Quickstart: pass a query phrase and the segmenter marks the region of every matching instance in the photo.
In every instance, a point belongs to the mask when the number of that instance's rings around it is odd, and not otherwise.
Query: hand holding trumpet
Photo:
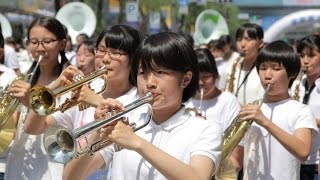
[[[70,65],[65,69],[63,70],[58,78],[52,83],[48,86],[49,88],[53,90],[58,88],[61,87],[66,86],[72,84],[74,79],[75,75],[79,75],[83,76],[83,74],[81,70],[80,70],[76,67],[72,65]]]
[[[111,123],[101,128],[99,132],[100,132],[100,136],[101,140],[108,140],[116,144],[122,148],[130,149],[131,150],[137,148],[139,143],[140,137],[135,134],[133,129],[129,124],[128,120],[123,117],[118,120]],[[123,105],[119,102],[117,100],[108,98],[109,99],[104,99],[101,104],[97,107],[95,115],[95,119],[100,120],[98,119],[103,119],[107,118],[111,116],[115,113],[123,111],[124,109]]]

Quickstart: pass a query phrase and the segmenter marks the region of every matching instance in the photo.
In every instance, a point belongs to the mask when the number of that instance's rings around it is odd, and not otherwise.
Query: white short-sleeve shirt
[[[14,48],[10,46],[5,44],[4,47],[4,54],[5,52],[4,61],[4,65],[11,69],[19,69],[19,66],[15,50]]]
[[[308,104],[307,104],[311,111],[313,115],[316,119],[320,119],[320,78],[318,78],[315,82],[315,87],[311,92],[309,99]],[[312,146],[310,154],[307,161],[303,162],[303,164],[318,164],[319,162],[319,158],[320,138],[320,134],[314,134],[312,140]],[[300,97],[299,101],[303,103],[303,99],[305,92],[305,87],[304,85],[306,80],[306,76],[304,76],[304,77],[298,87],[299,87],[299,97]],[[295,81],[291,89],[291,95],[294,95],[295,91],[295,88],[297,84],[297,81]]]
[[[186,104],[187,109],[188,108],[199,108],[201,103],[201,110],[204,111],[205,116],[207,120],[214,121],[218,123],[219,123],[223,130],[224,131],[231,123],[234,118],[238,115],[240,108],[239,102],[238,101],[236,97],[232,94],[228,92],[222,92],[220,95],[214,98],[207,100],[203,100],[202,102],[199,100],[191,98]]]
[[[20,112],[17,129],[13,143],[6,161],[5,179],[11,179],[40,180],[61,180],[62,178],[63,169],[64,165],[60,163],[56,162],[50,158],[45,149],[43,143],[43,134],[39,135],[31,135],[24,132],[24,125],[29,109],[25,106],[21,105],[18,108]],[[64,101],[65,96],[61,96],[56,100],[58,105]]]
[[[184,106],[174,115],[165,122],[159,125],[156,124],[152,121],[145,127],[136,132],[136,134],[177,159],[187,164],[190,163],[191,156],[198,155],[203,155],[209,157],[214,163],[217,166],[220,160],[222,137],[222,131],[220,125],[212,121],[205,121],[199,118],[191,116],[186,112]],[[134,151],[124,149],[115,153],[112,145],[98,152],[101,154],[107,165],[112,161],[112,179],[122,180],[151,179],[158,180],[166,178],[138,153]],[[145,117],[145,114],[139,114],[140,119],[136,122],[144,121]]]
[[[247,132],[242,142],[244,146],[244,165],[243,167],[244,179],[287,179],[294,180],[300,178],[300,160],[295,157],[284,148],[266,129],[255,123],[253,123]],[[261,109],[264,115],[279,127],[290,134],[293,134],[296,129],[303,128],[307,128],[314,129],[316,134],[317,126],[309,108],[305,105],[289,98],[276,103],[262,103]]]
[[[56,112],[52,115],[58,124],[62,125],[66,127],[71,130],[73,130],[82,126],[90,122],[94,121],[94,116],[96,108],[92,107],[90,107],[80,112],[78,107],[74,107],[72,108],[62,113],[63,112]],[[121,103],[125,104],[126,105],[130,103],[138,98],[137,91],[136,87],[132,87],[126,94],[116,99]]]
[[[254,66],[251,71],[239,70],[241,69],[240,64],[242,63],[239,63],[236,69],[235,74],[235,78],[233,82],[233,88],[234,86],[233,92],[237,97],[238,100],[240,104],[247,104],[262,98],[265,91],[261,83],[256,67]],[[225,80],[221,81],[219,87],[220,88],[224,89],[225,88],[227,89],[229,85],[227,82],[229,81],[231,72],[232,70],[232,66],[230,66],[222,76],[221,79],[225,79]],[[247,75],[250,72],[248,76],[244,82],[244,80]],[[223,81],[226,83],[223,85]],[[237,92],[238,89],[238,94]]]
[[[9,68],[4,65],[0,64],[0,89],[4,89],[6,86],[10,85],[13,80],[15,80],[16,76],[17,76],[14,70],[13,70]]]

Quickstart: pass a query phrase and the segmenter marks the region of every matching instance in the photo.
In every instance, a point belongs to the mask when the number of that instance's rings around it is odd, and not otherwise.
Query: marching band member
[[[33,134],[40,134],[44,132],[50,124],[61,124],[73,130],[86,124],[94,120],[95,107],[105,98],[116,98],[121,102],[125,104],[134,100],[138,97],[136,87],[135,88],[136,82],[133,77],[131,67],[133,55],[140,42],[142,37],[138,31],[128,26],[122,25],[114,25],[106,28],[100,35],[97,40],[97,45],[95,49],[95,61],[96,67],[100,67],[106,65],[108,69],[107,75],[107,90],[102,95],[102,97],[96,94],[86,86],[82,86],[78,100],[86,103],[92,106],[82,111],[80,111],[78,107],[74,107],[64,112],[56,112],[51,115],[43,117],[38,115],[34,112],[31,112],[27,119],[25,128],[28,133]],[[74,71],[72,66],[67,68],[51,87],[54,89],[61,86],[70,81],[71,77],[78,72]]]
[[[297,51],[300,55],[301,64],[305,74],[299,84],[294,83],[291,89],[291,93],[295,98],[295,92],[301,98],[297,99],[297,100],[309,106],[313,115],[316,119],[317,124],[319,128],[320,122],[320,100],[319,102],[320,94],[320,35],[312,35],[304,37],[300,40],[297,47]],[[317,168],[319,156],[318,152],[320,147],[320,139],[319,135],[313,137],[312,144],[312,148],[308,160],[302,163],[300,173],[300,180],[313,180],[317,173],[318,169]]]
[[[135,133],[132,129],[121,121],[101,129],[101,138],[106,138],[125,149],[115,153],[114,146],[109,146],[93,156],[86,155],[77,159],[73,159],[66,167],[64,173],[64,179],[82,179],[92,172],[107,165],[112,161],[112,179],[119,179],[210,179],[213,174],[219,162],[222,134],[219,124],[212,121],[204,121],[185,112],[185,108],[183,103],[196,93],[198,86],[198,69],[196,56],[192,47],[182,36],[170,32],[166,32],[150,36],[144,40],[137,50],[133,64],[133,69],[137,82],[137,86],[139,94],[142,98],[147,92],[152,92],[153,98],[151,103],[153,111],[153,116],[151,122],[145,127]],[[98,117],[106,113],[105,108],[106,106],[119,108],[119,104],[108,99],[97,109],[96,116]],[[139,112],[131,116],[130,119],[137,122],[141,121],[145,121],[145,114]]]
[[[305,161],[309,155],[312,142],[312,136],[316,133],[317,129],[315,121],[309,108],[305,105],[294,100],[289,96],[288,89],[292,84],[299,72],[300,68],[300,61],[297,55],[291,46],[282,41],[275,41],[262,48],[257,58],[256,65],[262,85],[265,89],[269,84],[270,86],[263,99],[262,105],[247,105],[242,107],[239,114],[242,120],[248,121],[253,120],[253,123],[246,133],[244,139],[239,143],[243,148],[242,154],[238,160],[243,161],[243,179],[300,179],[299,172],[301,161]]]
[[[1,92],[0,96],[3,96],[2,92],[6,89],[8,85],[10,85],[15,78],[16,78],[16,74],[14,70],[9,68],[3,64],[4,58],[4,39],[2,34],[0,30],[0,92]],[[9,148],[0,154],[0,179],[4,179],[4,176],[6,164],[5,162],[9,152]],[[0,129],[1,136],[1,140],[2,139],[4,131]],[[8,122],[6,123],[11,123],[12,126],[14,126],[14,122]]]
[[[213,57],[208,49],[195,49],[200,73],[199,76],[199,84],[200,88],[203,92],[201,96],[201,91],[199,92],[186,103],[186,108],[194,108],[202,112],[207,120],[214,121],[218,122],[221,126],[223,131],[229,126],[234,118],[238,115],[240,108],[239,104],[236,97],[232,94],[228,92],[223,92],[216,87],[215,84],[216,80],[220,77]]]
[[[247,23],[238,28],[236,32],[236,41],[237,49],[243,57],[239,57],[239,61],[231,62],[236,64],[230,67],[223,75],[222,73],[219,83],[219,87],[232,93],[237,97],[240,104],[246,104],[251,102],[257,99],[262,97],[264,90],[259,81],[259,78],[255,65],[256,58],[260,49],[262,48],[263,44],[263,29],[259,25]]]
[[[96,70],[95,65],[95,45],[93,40],[86,40],[81,44],[78,46],[76,53],[76,62],[77,66],[82,72],[85,76],[88,75]]]
[[[23,105],[20,109],[20,115],[14,141],[7,159],[6,166],[5,179],[28,179],[32,180],[43,179],[61,179],[63,169],[63,165],[50,160],[43,146],[42,140],[42,136],[27,134],[24,128],[26,119],[29,109],[27,108],[28,104],[28,91],[30,87],[36,84],[47,85],[58,78],[63,69],[69,64],[65,56],[64,50],[66,43],[66,35],[62,24],[54,18],[50,17],[39,17],[34,20],[29,27],[28,31],[27,42],[28,47],[32,55],[35,59],[39,59],[40,54],[44,56],[34,76],[36,76],[30,84],[23,81],[17,81],[10,87],[9,92],[15,97],[19,98]],[[37,62],[35,60],[28,73],[31,73]],[[59,54],[61,57],[61,63],[59,63],[58,58]]]

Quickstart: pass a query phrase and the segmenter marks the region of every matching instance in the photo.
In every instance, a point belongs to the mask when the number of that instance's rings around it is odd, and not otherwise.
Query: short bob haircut
[[[289,87],[291,87],[292,83],[299,73],[301,67],[300,60],[298,54],[294,51],[293,47],[284,42],[284,41],[279,40],[271,43],[262,48],[259,53],[257,57],[256,63],[256,67],[259,73],[259,68],[262,63],[265,62],[276,62],[282,65],[286,70],[288,77],[293,77],[293,79],[291,79],[289,83]]]
[[[132,62],[132,59],[135,51],[141,42],[142,40],[142,36],[139,31],[129,26],[123,25],[113,25],[115,26],[110,26],[104,29],[100,34],[97,40],[96,47],[98,47],[98,46],[103,39],[105,42],[106,47],[117,49],[121,50],[128,54],[129,59],[129,63],[131,66]],[[131,85],[136,86],[136,77],[132,74],[132,70],[131,69],[129,77],[129,81]]]
[[[300,40],[299,41],[297,47],[297,51],[300,55],[302,53],[304,49],[308,50],[308,53],[312,53],[313,50],[317,50],[316,51],[320,52],[320,36],[318,35],[310,35],[305,37]]]
[[[264,33],[262,27],[256,24],[250,23],[246,23],[239,27],[236,32],[236,39],[242,39],[245,32],[246,31],[249,37],[253,39],[257,39],[262,40],[264,36]]]
[[[94,55],[95,53],[95,41],[92,39],[88,39],[84,40],[84,42],[78,46],[76,52],[78,52],[81,46],[85,46],[85,47],[88,51]]]
[[[217,69],[215,60],[213,56],[209,50],[205,48],[198,48],[200,49],[196,49],[195,52],[197,57],[199,69],[200,72],[206,72],[210,73],[216,78],[220,77]]]
[[[192,46],[188,43],[184,37],[175,33],[171,32],[163,32],[158,34],[152,35],[146,38],[140,45],[135,54],[133,64],[133,70],[136,78],[138,74],[138,69],[141,64],[142,71],[147,72],[155,71],[159,68],[163,68],[168,69],[184,74],[191,70],[192,74],[192,78],[188,86],[184,90],[183,94],[182,101],[185,102],[191,97],[195,95],[199,88],[199,73],[197,59],[195,52]]]

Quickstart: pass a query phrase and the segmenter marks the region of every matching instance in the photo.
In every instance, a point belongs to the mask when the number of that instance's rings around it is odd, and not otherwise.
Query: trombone
[[[107,73],[107,69],[104,65],[102,68],[94,72],[80,80],[79,80],[68,86],[59,88],[52,90],[42,85],[36,85],[30,90],[29,95],[29,104],[31,108],[32,109],[39,115],[46,116],[53,113],[54,112],[59,111],[63,112],[72,107],[76,105],[80,104],[80,102],[78,102],[71,98],[67,98],[66,101],[57,107],[56,106],[56,99],[66,93],[73,90],[77,89],[83,85],[89,83],[98,77],[99,77]],[[106,79],[104,79],[104,85],[101,90],[101,91],[97,93],[99,94],[105,91],[107,84]]]
[[[135,132],[146,126],[150,121],[152,117],[152,108],[149,103],[153,98],[152,93],[150,92],[143,97],[133,102],[126,106],[124,111],[113,114],[109,117],[100,121],[94,121],[72,131],[68,129],[61,125],[52,125],[48,127],[44,134],[43,140],[44,146],[50,158],[60,163],[64,164],[70,161],[74,157],[78,157],[85,154],[91,155],[101,149],[113,143],[108,140],[104,141],[100,140],[88,145],[85,150],[82,149],[79,142],[83,138],[84,138],[93,132],[123,117],[128,113],[134,110],[143,105],[146,105],[148,108],[148,113],[147,120],[145,123],[138,127],[131,126]],[[77,151],[77,142],[79,144],[80,152]],[[115,150],[116,149],[120,147],[115,146]]]

